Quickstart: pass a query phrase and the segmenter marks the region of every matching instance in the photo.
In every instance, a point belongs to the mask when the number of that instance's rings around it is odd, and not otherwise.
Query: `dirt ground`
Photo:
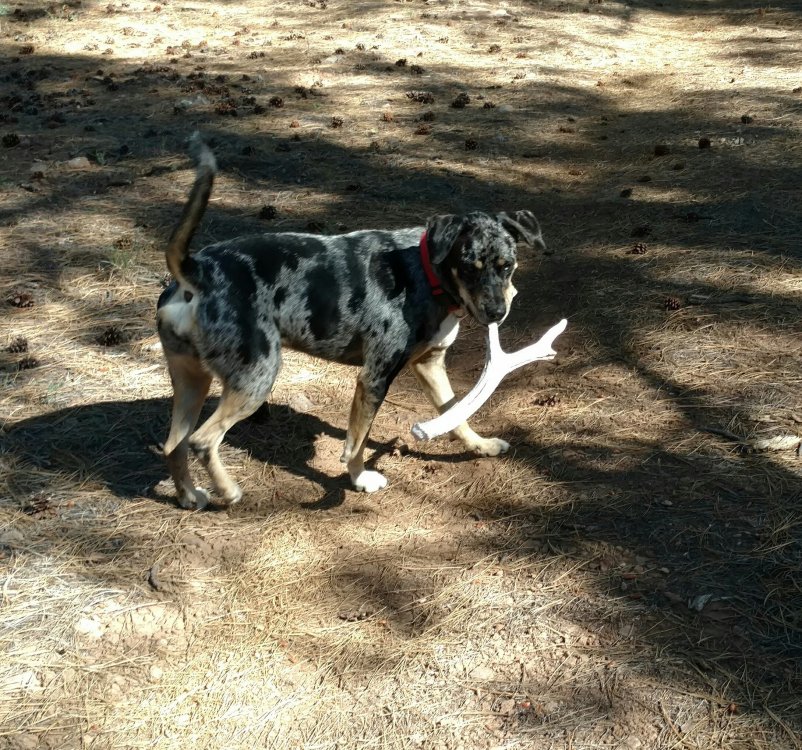
[[[781,749],[802,747],[802,509],[800,323],[802,204],[802,3],[512,0],[505,3],[376,0],[44,2],[0,0],[0,648],[0,749],[108,748],[501,749],[593,748]],[[540,218],[553,257],[521,252],[514,311],[501,333],[507,348],[526,345],[563,316],[570,320],[556,362],[532,365],[510,376],[471,422],[477,430],[512,442],[509,456],[477,460],[446,439],[416,444],[408,428],[431,413],[409,372],[397,379],[372,432],[371,452],[390,487],[368,497],[351,491],[338,460],[356,371],[290,354],[269,405],[231,432],[222,451],[246,498],[229,512],[189,512],[176,507],[158,446],[166,435],[171,390],[154,330],[154,305],[167,277],[162,249],[193,178],[184,141],[198,127],[212,141],[222,170],[197,244],[246,232],[416,226],[435,213],[529,208]],[[482,370],[485,335],[475,323],[465,328],[448,361],[456,391],[467,392]]]

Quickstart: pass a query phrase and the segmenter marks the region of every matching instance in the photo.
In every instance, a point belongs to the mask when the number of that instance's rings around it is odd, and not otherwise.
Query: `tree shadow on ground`
[[[168,475],[160,447],[169,430],[170,400],[159,398],[130,401],[108,401],[66,408],[15,422],[6,423],[3,432],[3,449],[15,468],[7,481],[12,494],[22,506],[31,496],[51,490],[54,480],[69,486],[99,483],[118,497],[134,500],[149,497],[174,502],[172,484],[164,490],[156,488]],[[306,501],[303,507],[330,507],[334,495],[341,504],[344,490],[351,487],[345,468],[339,476],[331,476],[310,465],[315,455],[315,441],[322,435],[345,441],[345,430],[306,412],[299,412],[284,404],[265,404],[256,414],[233,427],[226,435],[226,445],[237,451],[245,451],[254,459],[310,481],[325,493],[318,501]],[[405,448],[405,454],[422,461],[435,460],[457,463],[473,459],[470,454],[458,451],[449,456]],[[395,449],[395,441],[386,443],[368,440],[369,466]],[[194,471],[199,486],[207,486],[208,478],[200,465]],[[202,412],[199,424],[209,417],[217,401],[211,398]],[[342,424],[347,421],[347,409],[343,409]]]

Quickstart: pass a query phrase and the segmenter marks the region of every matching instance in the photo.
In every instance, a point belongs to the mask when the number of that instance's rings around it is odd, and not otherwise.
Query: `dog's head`
[[[517,264],[517,242],[546,250],[538,221],[532,213],[524,210],[509,214],[505,213],[491,214],[475,212],[464,215],[437,215],[428,221],[427,234],[432,262],[437,269],[445,289],[460,302],[475,319],[484,325],[501,322],[507,315],[516,290],[512,283],[512,276]]]

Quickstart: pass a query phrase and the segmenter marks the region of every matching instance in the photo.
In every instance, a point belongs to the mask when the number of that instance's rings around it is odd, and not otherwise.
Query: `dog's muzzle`
[[[481,311],[482,318],[481,323],[486,324],[497,323],[504,319],[507,313],[506,304],[503,302],[499,303],[493,302],[482,304]]]

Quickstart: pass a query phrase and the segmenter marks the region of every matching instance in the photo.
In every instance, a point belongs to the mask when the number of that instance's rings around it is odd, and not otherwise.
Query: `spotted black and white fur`
[[[167,265],[175,279],[158,301],[158,328],[174,389],[172,423],[164,451],[181,506],[202,508],[210,501],[208,492],[195,487],[188,470],[188,452],[191,448],[203,461],[222,504],[239,501],[243,492],[223,468],[217,449],[231,426],[250,415],[267,399],[281,364],[281,347],[285,345],[332,361],[360,366],[342,458],[355,489],[371,492],[387,486],[384,475],[364,469],[363,454],[372,422],[395,376],[409,363],[429,399],[441,413],[456,401],[444,368],[445,351],[457,337],[460,317],[469,314],[484,325],[505,319],[516,291],[510,280],[516,267],[516,241],[544,247],[537,219],[528,211],[434,216],[425,227],[393,230],[368,230],[333,236],[292,233],[268,233],[225,240],[190,254],[188,245],[208,203],[217,166],[213,154],[197,136],[192,139],[198,162],[196,178],[182,216],[167,249]],[[465,423],[453,431],[467,449],[488,457],[508,451],[509,444],[498,438],[482,438]],[[198,430],[194,429],[214,375],[222,381],[222,395],[215,412]],[[419,245],[426,231],[432,267],[445,293],[435,295],[424,268]]]

